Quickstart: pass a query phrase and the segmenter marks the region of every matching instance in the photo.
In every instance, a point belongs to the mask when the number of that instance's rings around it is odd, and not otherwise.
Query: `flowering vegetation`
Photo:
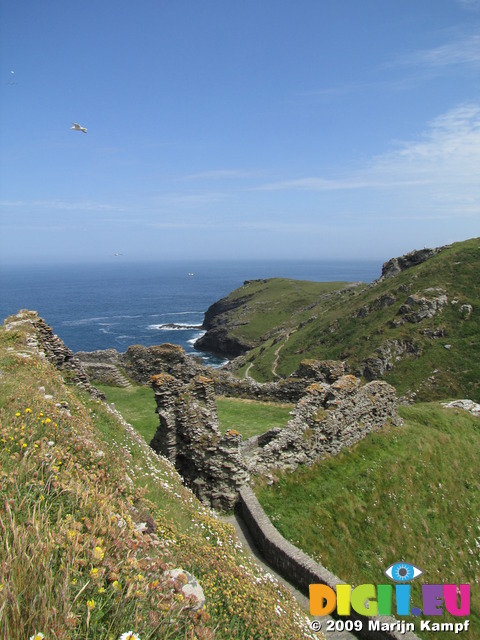
[[[0,637],[12,640],[39,639],[72,640],[225,639],[314,638],[306,618],[287,591],[271,576],[262,572],[244,553],[230,525],[223,523],[185,488],[173,467],[149,448],[143,439],[109,406],[64,383],[59,373],[29,345],[26,327],[15,332],[0,331]],[[193,574],[202,586],[206,599],[204,608],[195,611],[193,599],[184,597],[181,584],[167,573],[178,566]]]

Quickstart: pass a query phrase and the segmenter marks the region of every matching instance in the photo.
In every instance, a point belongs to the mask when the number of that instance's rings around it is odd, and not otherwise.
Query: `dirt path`
[[[275,351],[275,356],[274,360],[272,364],[272,373],[274,377],[279,378],[281,378],[280,377],[276,372],[278,366],[279,358],[280,351],[283,349],[293,333],[295,333],[296,329],[292,329],[286,336],[284,340]]]
[[[305,612],[309,614],[309,599],[305,596],[268,565],[266,564],[256,546],[246,526],[241,518],[235,514],[231,516],[223,517],[221,519],[233,525],[236,531],[238,537],[242,543],[246,551],[248,551],[258,565],[263,569],[277,578],[279,582],[285,586],[292,594]],[[332,620],[331,616],[324,616],[320,618],[315,618],[322,623],[322,630],[327,640],[356,640],[357,636],[348,631],[326,631],[327,621]]]

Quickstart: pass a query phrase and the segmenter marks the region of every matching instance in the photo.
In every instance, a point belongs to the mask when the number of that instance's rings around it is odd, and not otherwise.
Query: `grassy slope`
[[[380,433],[372,434],[349,450],[313,466],[300,468],[292,474],[284,474],[277,484],[256,487],[259,500],[280,532],[288,539],[351,584],[385,582],[383,571],[394,562],[407,561],[422,569],[425,573],[417,581],[412,602],[418,604],[418,586],[422,583],[470,583],[473,588],[470,638],[480,639],[480,603],[474,586],[480,583],[480,483],[478,475],[478,462],[480,455],[480,420],[460,410],[444,409],[437,404],[420,404],[400,409],[406,424],[402,427],[389,427]],[[450,637],[434,633],[431,638]]]
[[[95,386],[105,394],[108,403],[114,403],[116,408],[128,423],[134,426],[135,430],[142,435],[149,445],[155,433],[160,420],[155,412],[156,406],[153,389],[149,386],[131,384],[133,385],[128,388],[123,388],[99,384]]]
[[[48,362],[27,351],[25,330],[6,334],[2,328],[0,340],[0,637],[21,640],[43,631],[47,640],[115,640],[130,629],[139,633],[142,640],[153,638],[169,639],[294,638],[314,637],[299,624],[303,617],[289,594],[260,572],[238,547],[231,527],[222,523],[184,488],[176,471],[164,460],[154,454],[136,432],[122,424],[102,402],[94,401],[76,388],[66,386],[58,373]],[[196,575],[205,592],[207,605],[202,613],[190,613],[180,593],[168,581],[163,570],[180,566]],[[151,517],[155,521],[156,535],[138,532],[135,524]],[[68,403],[67,412],[59,403]]]
[[[327,296],[321,296],[305,305],[291,295],[294,283],[289,281],[288,297],[282,293],[283,280],[271,281],[258,286],[263,305],[255,306],[256,296],[245,307],[236,310],[237,316],[249,324],[237,326],[232,330],[237,336],[247,332],[260,342],[262,327],[259,321],[260,311],[265,316],[279,319],[284,300],[288,300],[286,316],[275,329],[269,324],[266,340],[247,355],[248,362],[254,362],[249,374],[261,382],[273,378],[272,367],[275,352],[280,345],[270,338],[271,334],[281,335],[294,329],[279,352],[277,373],[286,377],[296,369],[303,358],[334,359],[346,360],[353,368],[365,359],[376,355],[375,350],[389,340],[411,341],[422,349],[422,358],[407,357],[396,363],[394,369],[385,374],[385,379],[395,385],[400,394],[415,390],[418,400],[465,396],[480,402],[480,282],[478,275],[480,268],[480,238],[467,241],[454,244],[426,262],[374,286],[360,287]],[[392,327],[391,322],[399,317],[397,312],[410,295],[432,287],[440,287],[447,291],[449,304],[435,316],[416,324],[408,322],[401,326]],[[371,305],[384,294],[393,295],[397,300],[392,306],[372,310],[365,318],[354,315],[365,305]],[[425,337],[423,330],[443,328],[447,336],[436,339]],[[464,302],[473,305],[473,312],[468,320],[463,319],[459,309]],[[448,351],[444,345],[452,345]],[[458,305],[450,304],[457,299]]]

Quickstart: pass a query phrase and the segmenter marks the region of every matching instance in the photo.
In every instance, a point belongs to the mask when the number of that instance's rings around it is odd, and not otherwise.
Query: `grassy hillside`
[[[480,481],[478,475],[478,461],[480,457],[480,420],[461,410],[444,409],[439,404],[429,403],[400,408],[406,424],[402,427],[390,427],[369,436],[349,450],[315,465],[300,468],[292,474],[284,474],[276,484],[257,486],[257,497],[279,531],[289,540],[351,584],[389,582],[382,572],[394,562],[405,561],[415,565],[425,572],[414,584],[412,603],[422,602],[419,587],[423,583],[471,583],[473,591],[470,638],[480,639],[480,603],[477,592],[480,581]],[[451,637],[447,634],[432,634],[432,638]]]
[[[400,394],[415,393],[417,401],[449,397],[469,397],[480,402],[480,238],[451,245],[425,262],[404,271],[393,277],[369,286],[353,286],[347,289],[330,284],[334,290],[315,293],[315,283],[308,283],[309,296],[294,295],[294,291],[303,291],[304,283],[280,280],[258,281],[246,302],[219,319],[232,335],[256,344],[237,368],[239,375],[248,374],[261,382],[292,374],[304,358],[345,360],[350,370],[371,378],[380,377],[394,385]],[[243,297],[254,286],[250,284],[230,294],[229,298]]]
[[[75,387],[66,385],[58,372],[28,344],[25,326],[14,332],[0,331],[0,638],[21,640],[42,632],[47,640],[117,640],[124,632],[135,631],[142,640],[154,638],[176,640],[291,638],[315,637],[304,624],[305,617],[287,592],[269,576],[262,573],[241,550],[231,527],[222,523],[186,489],[172,466],[152,452],[141,436],[122,422],[103,402],[95,401]],[[195,613],[181,592],[182,583],[171,581],[165,571],[180,567],[196,576],[206,595],[205,608]]]

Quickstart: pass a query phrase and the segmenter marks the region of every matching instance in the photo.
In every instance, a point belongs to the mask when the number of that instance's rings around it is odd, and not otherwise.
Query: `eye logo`
[[[405,583],[410,581],[414,579],[423,573],[423,571],[413,565],[403,562],[398,562],[393,564],[385,570],[385,574],[391,579],[399,583]]]

